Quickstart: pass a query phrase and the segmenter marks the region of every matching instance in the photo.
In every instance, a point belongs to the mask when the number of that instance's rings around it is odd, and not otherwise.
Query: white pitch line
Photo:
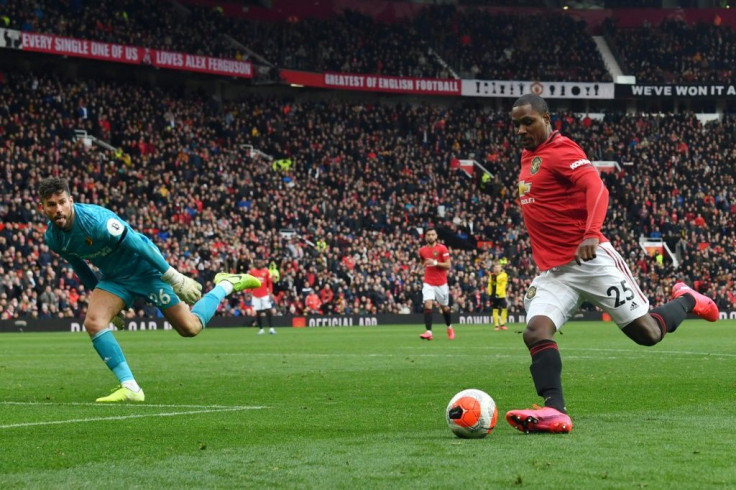
[[[736,357],[736,354],[732,353],[718,352],[696,351],[657,350],[651,350],[643,349],[641,354],[648,353],[647,355],[675,355],[700,356],[723,357]],[[634,351],[622,349],[608,349],[596,348],[586,349],[572,348],[568,350],[584,351],[607,352],[636,354],[636,352]]]
[[[265,408],[260,406],[251,406],[195,405],[161,404],[129,403],[110,403],[88,402],[27,402],[5,401],[0,401],[0,405],[17,405],[40,406],[48,405],[75,406],[113,407],[118,408],[182,408],[205,409],[242,409],[244,410]]]
[[[101,421],[112,420],[120,420],[149,417],[167,417],[184,415],[232,411],[251,410],[260,409],[265,407],[253,406],[255,407],[238,407],[209,409],[192,411],[146,414],[121,416],[101,417],[95,417],[79,419],[73,419],[57,421],[34,422],[0,425],[0,429],[4,429],[33,426],[56,425],[75,423],[81,423]]]

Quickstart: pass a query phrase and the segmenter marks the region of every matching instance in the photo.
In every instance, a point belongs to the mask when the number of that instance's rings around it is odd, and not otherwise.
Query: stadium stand
[[[405,313],[421,311],[421,277],[416,272],[422,228],[436,224],[453,251],[453,270],[449,277],[456,312],[488,312],[485,284],[491,260],[508,257],[510,315],[521,315],[523,292],[535,270],[515,199],[518,152],[503,104],[465,104],[428,100],[367,98],[252,91],[225,98],[171,84],[152,84],[89,73],[75,77],[32,65],[3,70],[0,80],[0,187],[3,197],[0,207],[0,319],[83,317],[87,293],[70,270],[41,243],[44,223],[36,209],[35,185],[43,175],[69,175],[77,201],[105,204],[154,239],[175,266],[208,286],[217,270],[246,270],[255,256],[265,256],[280,267],[277,308],[281,314],[302,314],[308,292],[334,292],[323,313]],[[201,36],[203,32],[236,33],[246,24],[254,29],[242,34],[242,44],[280,67],[449,77],[430,55],[420,64],[418,55],[430,47],[459,72],[502,78],[544,77],[604,81],[607,75],[584,27],[566,17],[534,18],[553,39],[573,32],[578,49],[565,53],[592,70],[577,73],[568,57],[523,58],[529,63],[495,64],[483,54],[502,55],[509,45],[484,45],[483,21],[509,33],[506,42],[517,38],[523,17],[505,14],[474,17],[463,10],[428,9],[408,25],[382,26],[361,14],[347,13],[336,19],[262,25],[189,4],[187,16],[167,2],[70,2],[78,10],[63,10],[51,2],[9,2],[0,4],[0,12],[13,28],[229,57],[244,56],[225,36]],[[620,163],[620,170],[603,175],[612,194],[606,234],[623,253],[651,301],[660,303],[677,277],[714,297],[722,310],[736,310],[734,282],[736,190],[736,116],[729,114],[705,124],[692,113],[627,114],[610,111],[599,119],[563,110],[555,113],[554,126],[583,144],[590,158]],[[639,236],[662,236],[682,263],[676,270],[641,251]],[[475,155],[493,174],[492,181],[483,183],[449,166],[453,158]],[[218,314],[245,317],[250,312],[247,295],[235,295]],[[366,40],[380,34],[383,41],[361,51],[343,38],[353,28]],[[463,35],[423,37],[429,31],[455,32],[456,26],[467,26],[471,44],[457,43]],[[675,22],[664,30],[662,41],[693,34]],[[116,148],[111,152],[74,135],[77,129]],[[723,74],[703,64],[693,80],[708,80]],[[140,303],[128,315],[157,316],[155,309]],[[634,42],[625,60],[647,59]],[[317,46],[335,54],[328,60],[315,57]],[[676,73],[686,59],[663,65]],[[322,27],[331,26],[329,36],[318,37]],[[360,56],[346,65],[348,52]],[[303,48],[305,55],[285,58]],[[712,28],[701,34],[712,40]]]
[[[734,81],[734,66],[736,62],[736,32],[731,26],[723,25],[715,17],[710,23],[698,22],[693,25],[680,18],[664,19],[656,27],[646,21],[640,27],[626,28],[617,28],[613,22],[607,23],[608,33],[623,65],[627,68],[627,72],[635,76],[640,83],[693,83],[702,82],[721,83]]]
[[[470,8],[461,10],[451,6],[427,6],[414,18],[381,23],[360,12],[349,10],[327,19],[289,17],[280,22],[260,22],[223,14],[221,9],[190,4],[177,9],[169,2],[108,0],[94,3],[73,2],[71,11],[57,1],[11,2],[0,9],[10,20],[9,27],[17,29],[106,42],[238,59],[257,53],[259,62],[284,68],[320,72],[326,71],[434,78],[454,77],[529,80],[612,81],[607,71],[584,22],[559,14],[550,16],[537,9],[533,15],[496,12]],[[567,45],[566,49],[542,50],[537,48],[543,44]]]

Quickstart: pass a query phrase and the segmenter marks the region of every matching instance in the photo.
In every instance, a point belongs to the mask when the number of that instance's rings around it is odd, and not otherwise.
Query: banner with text
[[[418,334],[424,331],[424,314],[378,314],[376,315],[332,316],[314,315],[304,317],[286,316],[273,316],[273,323],[275,327],[283,328],[287,327],[300,328],[377,327],[389,325],[406,325],[417,329]],[[30,319],[0,320],[0,333],[21,332],[40,332],[63,331],[81,333],[85,331],[82,319],[72,318],[55,318],[53,319]],[[165,318],[127,318],[125,322],[124,331],[174,330],[172,326]],[[492,313],[452,313],[452,323],[458,328],[467,325],[492,325]],[[244,324],[252,322],[252,318],[248,319],[241,317],[214,317],[208,325],[208,329],[219,328],[244,328]],[[602,321],[602,313],[586,311],[576,313],[571,321]],[[525,314],[517,316],[510,315],[507,322],[523,324],[526,320]],[[720,319],[736,319],[736,311],[720,313]],[[442,320],[437,311],[433,318],[438,325]],[[114,326],[110,325],[111,329],[116,330]]]
[[[617,98],[628,99],[659,98],[736,98],[736,84],[731,84],[671,85],[651,85],[641,84],[627,85],[617,84],[615,92]]]
[[[21,33],[20,31],[2,28],[0,28],[0,48],[16,49],[20,49],[21,41]]]
[[[253,72],[251,62],[167,51],[72,38],[23,31],[20,46],[22,50],[27,51],[121,63],[148,65],[160,68],[243,78],[253,78]]]
[[[495,80],[462,80],[462,96],[478,97],[511,98],[516,98],[527,93],[532,93],[548,99],[613,99],[615,95],[614,83],[552,82]]]
[[[274,326],[279,328],[292,327],[300,328],[377,327],[388,325],[408,325],[422,332],[424,327],[424,316],[420,314],[378,314],[373,315],[339,316],[324,316],[320,315],[303,317],[281,316],[274,316],[273,321]],[[56,318],[54,319],[30,319],[0,320],[0,333],[23,332],[43,332],[62,331],[84,333],[83,319],[73,318]],[[127,318],[125,322],[124,331],[173,330],[171,324],[163,318]],[[481,313],[452,313],[452,323],[460,330],[466,325],[480,325],[491,326],[493,316],[488,312]],[[241,328],[248,321],[241,317],[213,317],[207,328]],[[599,311],[581,311],[572,316],[571,321],[611,321]],[[719,318],[722,320],[736,320],[736,310],[720,311]],[[525,314],[517,316],[510,315],[507,323],[522,324],[526,321]],[[439,313],[434,314],[437,325],[441,321]],[[687,318],[698,318],[690,313]],[[115,329],[111,324],[110,328]]]
[[[345,90],[428,95],[448,95],[455,96],[460,95],[461,80],[453,79],[437,79],[398,77],[378,75],[343,73],[314,73],[289,70],[281,70],[280,75],[283,81],[290,84],[303,86]]]

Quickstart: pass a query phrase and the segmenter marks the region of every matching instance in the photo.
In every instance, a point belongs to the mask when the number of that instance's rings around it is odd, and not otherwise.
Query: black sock
[[[530,370],[538,395],[543,397],[545,406],[552,407],[567,414],[562,390],[561,381],[562,362],[556,341],[550,340],[543,340],[534,344],[529,348],[532,359]]]
[[[663,329],[663,338],[665,333],[674,332],[677,328],[687,316],[687,314],[695,307],[695,301],[693,297],[687,293],[651,310],[650,314],[659,324],[661,329]]]
[[[267,310],[266,313],[267,323],[269,328],[272,328],[273,326],[273,319],[272,321],[273,315],[271,310]]]
[[[443,310],[443,314],[445,322],[448,327],[451,325],[451,313],[449,309],[447,311]]]
[[[433,313],[431,309],[429,310],[425,309],[424,312],[424,317],[426,329],[427,330],[431,331],[432,329],[432,317]]]
[[[258,311],[256,314],[256,318],[257,326],[260,328],[258,329],[262,329],[262,316]]]

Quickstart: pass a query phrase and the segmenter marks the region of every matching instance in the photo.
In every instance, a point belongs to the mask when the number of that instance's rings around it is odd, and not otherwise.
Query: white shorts
[[[575,261],[540,273],[531,283],[524,298],[524,303],[527,314],[527,323],[533,316],[542,315],[550,318],[558,330],[577,312],[581,304],[586,301],[600,308],[611,316],[620,329],[649,312],[649,303],[647,297],[642,293],[623,259],[608,241],[598,245],[596,258],[578,265]]]
[[[436,286],[423,283],[423,287],[422,291],[423,297],[423,302],[425,303],[430,300],[434,301],[438,303],[443,306],[449,306],[449,288],[448,284],[444,284],[440,286]]]
[[[255,311],[260,311],[269,310],[273,308],[272,302],[270,296],[258,297],[253,296],[252,301],[253,307]]]

